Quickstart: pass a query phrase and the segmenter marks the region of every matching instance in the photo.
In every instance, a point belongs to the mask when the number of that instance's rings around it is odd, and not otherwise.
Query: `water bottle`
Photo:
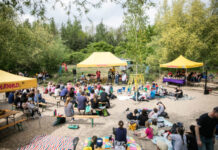
[[[55,108],[54,112],[54,116],[56,116],[57,112]]]

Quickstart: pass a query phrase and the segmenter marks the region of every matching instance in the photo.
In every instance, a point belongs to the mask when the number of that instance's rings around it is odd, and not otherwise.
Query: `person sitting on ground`
[[[72,117],[72,122],[74,119],[73,117],[74,113],[74,109],[73,104],[69,101],[71,101],[71,99],[69,95],[69,93],[66,100],[66,101],[64,105],[64,110],[66,118],[67,117]]]
[[[102,93],[100,95],[100,102],[107,102],[106,106],[109,108],[110,108],[110,103],[108,94],[105,92],[105,89],[102,89]]]
[[[183,97],[183,93],[182,89],[178,88],[175,88],[176,92],[175,90],[175,95],[176,99],[181,98]]]
[[[216,125],[218,125],[218,106],[214,108],[212,112],[206,113],[202,115],[201,115],[199,119],[197,119],[197,125],[195,126],[195,130],[196,136],[198,147],[199,150],[213,150],[214,148],[215,135]]]
[[[138,112],[139,114],[138,109],[135,109],[133,113],[131,111],[128,115],[127,113],[127,119],[132,120],[138,120]]]
[[[97,140],[97,136],[93,136],[91,140],[88,144],[87,146],[92,148],[92,150],[95,150],[96,148]]]
[[[154,99],[155,98],[156,92],[155,88],[152,88],[150,94],[151,95],[147,98],[150,99]]]
[[[84,110],[83,114],[85,115],[85,110],[87,102],[88,102],[86,96],[85,97],[85,92],[82,92],[80,96],[77,97],[77,101],[78,107],[77,105],[78,109],[80,115],[82,113],[79,111]]]
[[[145,126],[145,123],[148,119],[148,115],[146,110],[144,109],[143,109],[141,114],[139,115],[138,120],[138,126]]]
[[[150,126],[150,124],[147,120],[145,123],[145,125],[146,129],[144,130],[139,131],[141,132],[135,132],[134,134],[137,136],[139,136],[139,139],[146,139],[150,140],[153,139],[153,130]]]
[[[149,113],[149,116],[148,114],[149,119],[157,119],[158,117],[158,110],[159,109],[155,108]]]
[[[166,108],[164,104],[161,102],[159,102],[157,103],[158,107],[158,116],[162,116]]]
[[[123,129],[124,123],[123,121],[119,121],[118,126],[119,124],[119,127],[115,129],[115,144],[114,142],[115,148],[117,146],[126,145],[127,141],[127,137],[126,139],[127,135],[127,130],[128,129],[124,128]]]
[[[175,141],[173,143],[173,149],[176,150],[187,150],[187,142],[186,137],[184,133],[184,131],[185,131],[183,127],[178,127],[177,130],[177,134],[172,134],[168,136],[169,141],[170,140],[171,140]]]
[[[61,90],[60,97],[62,101],[63,99],[65,103],[67,92],[68,94],[68,91],[66,85],[62,91]]]
[[[156,136],[158,135],[158,131],[157,120],[156,119],[152,119],[152,123],[151,127],[153,130],[153,135]]]

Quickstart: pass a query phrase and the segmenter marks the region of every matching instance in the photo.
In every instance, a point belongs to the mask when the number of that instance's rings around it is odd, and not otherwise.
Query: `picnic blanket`
[[[116,97],[119,99],[117,100],[128,100],[132,98],[132,96],[126,96],[120,95]]]
[[[33,139],[30,143],[30,144],[20,148],[17,149],[20,150],[46,150],[44,149],[48,150],[63,149],[72,149],[74,148],[73,143],[73,139],[75,138],[71,137],[67,137],[69,136],[63,137],[55,136],[47,135],[49,136],[44,135],[42,136],[38,136]]]
[[[163,117],[158,117],[157,121],[159,122],[163,122],[165,127],[168,126],[168,127],[172,127],[173,124],[167,120]]]
[[[138,150],[142,150],[140,145],[136,143],[134,139],[131,137],[127,136],[127,150],[132,150],[130,149]],[[106,136],[102,138],[103,140],[103,144],[102,148],[105,150],[114,150],[114,146],[113,141],[114,141],[112,138],[112,141],[109,141],[109,137],[107,136]],[[86,139],[84,144],[84,148],[83,146],[84,150],[88,145],[89,141],[91,141],[91,137],[90,137]]]
[[[167,138],[160,136],[154,136],[152,140],[153,143],[156,144],[157,144],[157,141],[161,141],[165,142],[168,146],[168,150],[173,150],[172,144],[171,141],[170,142]]]

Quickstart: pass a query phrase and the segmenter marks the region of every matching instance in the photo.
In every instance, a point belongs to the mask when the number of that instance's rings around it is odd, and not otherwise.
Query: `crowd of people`
[[[41,103],[46,103],[45,99],[42,96],[39,90],[33,89],[25,89],[23,90],[18,90],[14,92],[6,92],[6,96],[8,99],[9,104],[13,104],[18,109],[20,109],[24,111],[28,111],[31,115],[33,117],[37,112],[40,116],[41,115],[38,109],[37,105]]]
[[[174,92],[168,92],[167,89],[166,89],[162,86],[158,87],[160,86],[158,84],[154,82],[153,81],[151,85],[150,85],[148,81],[145,86],[140,86],[137,91],[138,92],[134,91],[134,94],[132,98],[134,100],[136,100],[136,96],[138,101],[146,101],[154,99],[158,97],[158,98],[166,96],[172,96],[176,98],[174,99],[178,99],[183,97],[183,91],[179,86],[177,89],[176,87]],[[127,91],[131,91],[130,87],[128,87]]]
[[[58,97],[65,102],[65,108],[64,106],[65,114],[68,117],[72,116],[72,120],[75,120],[73,119],[74,111],[74,107],[76,106],[78,110],[79,114],[85,114],[86,112],[86,107],[89,106],[91,107],[91,112],[94,113],[93,110],[98,109],[100,103],[107,108],[110,108],[110,100],[116,98],[116,97],[113,93],[113,88],[112,84],[108,84],[108,83],[103,87],[100,83],[94,84],[80,84],[80,82],[79,82],[74,85],[69,81],[66,85],[62,84],[64,83],[56,84],[49,82],[47,88],[46,88],[44,93],[47,94],[54,95],[52,96]]]
[[[151,110],[143,109],[144,110],[135,109],[133,113],[132,112],[127,115],[127,119],[129,120],[129,127],[131,130],[130,125],[131,127],[134,122],[136,125],[136,129],[135,127],[134,135],[138,137],[140,139],[151,140],[156,136],[162,136],[170,141],[171,141],[172,147],[175,150],[213,150],[214,148],[215,137],[218,131],[218,107],[216,107],[210,112],[202,115],[197,119],[196,125],[191,125],[190,127],[190,131],[186,132],[184,127],[182,123],[180,123],[174,124],[170,130],[166,130],[160,129],[161,128],[157,125],[158,121],[158,117],[162,116],[160,114],[165,111],[165,107],[162,102],[158,102],[157,105],[159,105],[158,108],[154,108],[151,112]],[[158,150],[168,150],[168,144],[162,140],[158,140],[157,139],[156,144]],[[140,128],[144,127],[144,129]],[[123,138],[123,142],[125,141]],[[163,130],[164,132],[160,131]],[[135,130],[138,129],[140,130]]]

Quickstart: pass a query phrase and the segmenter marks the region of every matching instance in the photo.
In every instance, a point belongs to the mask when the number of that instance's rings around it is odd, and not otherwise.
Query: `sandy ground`
[[[42,113],[43,115],[41,119],[27,120],[23,125],[24,130],[22,131],[15,130],[13,127],[0,131],[0,150],[13,150],[25,145],[29,143],[31,139],[38,135],[69,136],[76,137],[77,135],[80,139],[77,150],[82,150],[82,146],[85,138],[95,135],[100,137],[110,135],[112,135],[112,128],[117,126],[119,120],[123,120],[125,122],[125,126],[127,127],[127,123],[125,110],[129,107],[131,111],[137,108],[154,108],[159,100],[153,100],[149,102],[137,102],[130,100],[121,101],[117,99],[111,100],[112,108],[108,109],[111,115],[108,117],[102,117],[94,120],[95,125],[92,129],[90,119],[77,119],[74,124],[78,124],[80,128],[76,130],[72,130],[67,128],[69,124],[69,120],[64,124],[59,126],[53,127],[52,124],[55,120],[52,113],[56,108],[58,113],[63,114],[63,102],[61,102],[61,107],[57,108],[54,98],[47,95],[42,95],[49,103],[49,107]],[[195,120],[202,114],[211,111],[213,107],[218,106],[218,93],[213,92],[209,95],[204,95],[202,88],[198,88],[182,87],[184,93],[194,98],[193,100],[186,100],[176,101],[166,98],[160,99],[165,105],[167,109],[166,110],[170,117],[169,121],[173,123],[178,121],[183,122],[186,129],[188,130],[190,125],[195,123]],[[137,142],[141,145],[144,150],[156,150],[155,146],[152,142],[148,141],[140,140],[135,137],[132,132],[128,130],[128,135],[134,137]],[[11,106],[2,101],[1,101],[0,105],[0,109],[5,108],[11,109]],[[174,91],[173,86],[169,86],[171,87],[167,87],[168,91]],[[218,141],[216,140],[215,150],[218,150]],[[1,119],[1,124],[6,122],[4,119]],[[22,114],[18,114],[17,117],[18,117]]]

